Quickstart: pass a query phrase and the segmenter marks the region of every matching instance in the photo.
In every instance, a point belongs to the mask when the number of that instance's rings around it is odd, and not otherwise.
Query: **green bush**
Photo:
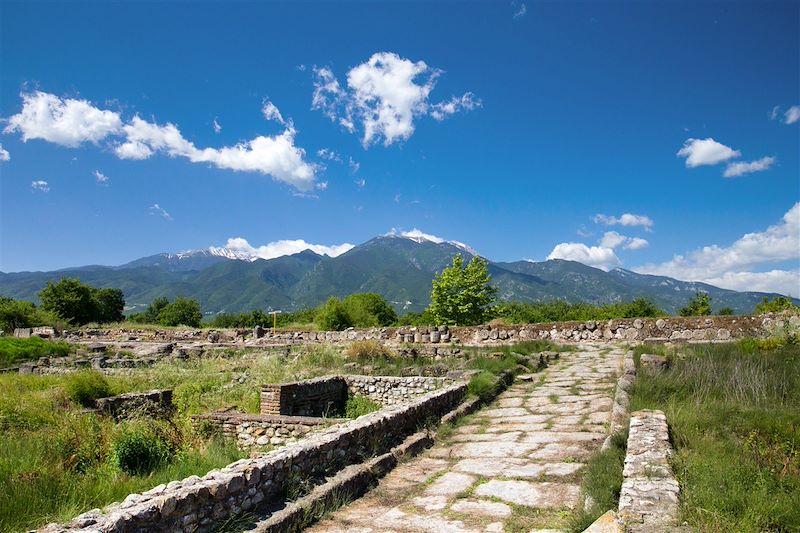
[[[86,407],[93,407],[97,399],[111,396],[111,388],[106,378],[99,372],[92,370],[75,372],[69,376],[66,383],[66,388],[69,398],[80,405]]]
[[[695,296],[688,301],[687,306],[680,309],[679,312],[680,316],[707,316],[712,314],[711,302],[711,298],[707,293],[697,292]]]
[[[397,321],[397,317],[396,313],[386,300],[376,293],[358,293],[347,296],[342,302],[345,309],[351,320],[352,325],[356,327],[364,327],[389,326]]]
[[[379,410],[382,406],[365,396],[352,395],[347,398],[345,409],[345,417],[347,418],[354,419],[366,414]]]
[[[163,307],[157,315],[158,323],[165,326],[177,326],[182,325],[190,327],[199,327],[202,319],[202,314],[200,304],[195,300],[180,297]]]
[[[534,303],[520,302],[501,302],[490,309],[491,316],[509,323],[537,323],[546,322],[569,321],[603,320],[621,318],[658,317],[666,314],[651,301],[643,297],[629,302],[623,302],[601,305],[595,305],[587,303],[570,303],[560,300]]]
[[[495,375],[487,371],[483,371],[473,376],[468,383],[468,392],[470,395],[478,397],[483,402],[489,402],[494,398],[497,388],[497,379]]]
[[[44,310],[53,313],[62,319],[73,324],[81,325],[93,322],[103,323],[122,320],[125,301],[121,290],[109,288],[99,289],[89,285],[81,283],[78,278],[63,278],[57,283],[50,282],[38,293]]]
[[[316,317],[316,322],[322,330],[340,331],[353,326],[352,320],[345,307],[341,301],[332,296],[318,311]]]
[[[762,301],[755,306],[754,313],[757,315],[765,313],[787,311],[800,312],[800,307],[794,304],[791,298],[780,296],[776,296],[770,301],[768,297],[764,297]]]
[[[166,440],[154,431],[152,427],[141,422],[124,424],[112,440],[111,449],[112,463],[126,474],[133,475],[144,475],[150,473],[162,465],[169,462],[173,455],[173,450]]]
[[[47,312],[28,301],[19,301],[0,296],[0,330],[4,331],[9,334],[13,332],[15,328],[23,328],[47,325],[55,326],[59,325],[59,319],[54,313]]]

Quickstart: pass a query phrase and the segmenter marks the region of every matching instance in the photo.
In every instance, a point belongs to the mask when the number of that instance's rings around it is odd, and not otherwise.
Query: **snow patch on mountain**
[[[457,247],[473,255],[479,255],[475,249],[466,244],[459,241],[451,240],[446,240],[440,237],[430,234],[425,233],[416,228],[409,231],[404,231],[393,228],[383,236],[405,238],[418,243],[431,242],[438,244],[446,243]]]
[[[234,260],[253,261],[260,259],[271,259],[283,256],[296,254],[306,250],[310,250],[317,254],[332,257],[336,257],[352,249],[354,245],[347,243],[336,245],[324,245],[309,243],[302,239],[273,241],[256,247],[251,245],[246,239],[239,237],[229,238],[224,246],[212,246],[204,249],[181,252],[173,255],[179,259],[201,256],[216,256]]]

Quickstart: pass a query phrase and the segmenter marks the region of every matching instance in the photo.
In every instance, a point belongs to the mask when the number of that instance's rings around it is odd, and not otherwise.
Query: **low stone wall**
[[[669,462],[673,452],[669,439],[667,422],[663,411],[643,410],[632,414],[631,419],[619,506],[619,516],[626,524],[626,531],[643,533],[647,532],[672,530],[677,523],[679,503],[679,485],[672,472]]]
[[[152,330],[93,329],[64,331],[64,338],[72,342],[132,342],[153,344],[170,342],[208,347],[212,346],[267,347],[325,343],[344,344],[364,340],[377,340],[382,343],[400,348],[408,344],[443,348],[448,345],[491,345],[533,339],[549,339],[561,342],[632,341],[665,342],[695,342],[724,341],[747,336],[762,337],[789,323],[794,328],[800,327],[800,317],[776,313],[756,316],[671,317],[655,319],[619,319],[598,321],[542,323],[505,326],[445,327],[418,327],[351,329],[344,331],[279,331],[273,334],[270,330],[233,329],[227,330]]]
[[[261,414],[319,417],[342,411],[347,399],[347,382],[341,376],[330,376],[321,378],[281,384],[267,384],[261,386],[260,407]]]
[[[236,443],[239,448],[244,450],[268,446],[281,446],[295,442],[311,433],[325,428],[343,420],[312,417],[268,415],[270,414],[253,415],[225,412],[219,412],[191,417],[193,426],[200,431],[209,432],[222,436],[226,439]]]
[[[437,389],[454,382],[454,380],[446,377],[431,377],[419,376],[405,377],[383,376],[364,376],[348,375],[343,377],[346,382],[350,394],[368,397],[380,405],[385,406],[407,402],[418,396]]]
[[[424,395],[409,404],[396,405],[323,430],[299,442],[263,456],[238,461],[224,468],[210,472],[202,478],[196,476],[156,487],[142,494],[129,495],[122,503],[109,505],[104,512],[97,510],[82,514],[65,526],[51,524],[39,531],[46,532],[78,531],[84,528],[95,531],[208,532],[217,524],[244,511],[268,504],[277,505],[284,501],[287,490],[300,484],[304,478],[319,479],[332,475],[349,465],[362,462],[364,458],[383,453],[402,442],[405,437],[415,432],[420,422],[431,417],[440,418],[463,400],[467,391],[466,384],[455,384]]]
[[[98,399],[95,403],[98,410],[102,413],[118,419],[127,417],[144,415],[154,417],[168,417],[174,409],[172,401],[172,390],[166,389],[164,390],[153,390],[145,392],[124,394],[116,396]]]

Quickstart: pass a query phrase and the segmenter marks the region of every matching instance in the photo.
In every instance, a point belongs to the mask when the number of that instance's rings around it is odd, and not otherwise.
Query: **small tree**
[[[754,314],[756,315],[765,313],[785,311],[800,311],[800,306],[795,305],[790,298],[782,296],[776,296],[770,301],[768,297],[764,297],[762,301],[755,306]]]
[[[48,282],[47,286],[39,292],[39,297],[42,303],[42,308],[73,324],[82,325],[94,321],[97,316],[97,302],[94,296],[95,288],[82,283],[76,278],[63,278],[57,283]]]
[[[488,272],[486,260],[477,256],[473,257],[465,268],[461,255],[457,254],[453,259],[451,266],[446,268],[434,278],[429,311],[436,323],[451,325],[474,325],[482,323],[487,316],[487,310],[494,301],[498,290],[490,284],[491,278]]]
[[[165,326],[175,326],[182,325],[192,327],[199,327],[202,319],[202,314],[200,304],[195,300],[179,297],[172,302],[167,304],[158,314],[158,323]]]
[[[321,330],[341,331],[354,325],[343,303],[335,297],[331,297],[324,305],[320,307],[316,315],[315,320]]]
[[[123,313],[125,302],[122,290],[113,288],[96,289],[94,293],[96,312],[95,321],[103,323],[110,322],[121,322],[124,318]]]
[[[711,298],[707,293],[697,292],[694,297],[690,299],[686,307],[681,308],[679,311],[680,316],[707,316],[712,314],[711,302]]]
[[[724,308],[720,308],[717,312],[717,315],[722,316],[727,316],[734,315],[734,311],[732,308],[728,307],[722,307]]]

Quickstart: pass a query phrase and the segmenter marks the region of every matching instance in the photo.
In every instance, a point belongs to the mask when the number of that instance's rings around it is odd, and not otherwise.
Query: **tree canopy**
[[[39,293],[43,310],[54,314],[60,318],[74,325],[82,325],[91,322],[105,323],[123,320],[123,312],[125,301],[121,289],[107,288],[99,289],[80,282],[78,278],[62,278],[58,283],[49,282]]]
[[[434,278],[429,311],[435,322],[439,324],[454,325],[474,325],[482,323],[487,317],[487,310],[495,300],[497,293],[497,288],[491,285],[491,277],[488,272],[486,260],[475,255],[465,267],[462,256],[458,254],[452,259],[452,264]]]

